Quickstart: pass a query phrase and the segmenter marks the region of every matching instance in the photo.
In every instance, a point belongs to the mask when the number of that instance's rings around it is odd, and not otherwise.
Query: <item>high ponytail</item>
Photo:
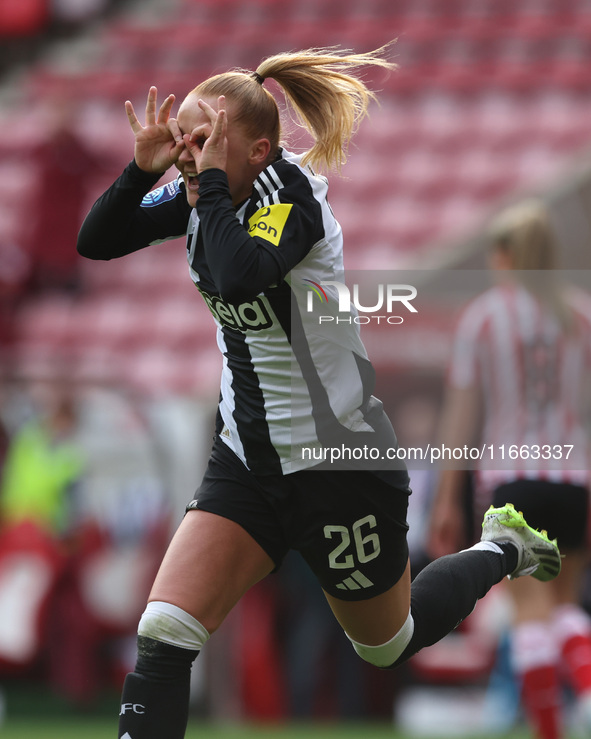
[[[368,65],[390,70],[397,66],[386,59],[393,42],[374,51],[357,54],[331,47],[279,54],[266,58],[255,71],[235,70],[214,76],[200,84],[191,93],[203,98],[224,95],[235,104],[235,119],[252,139],[264,136],[271,142],[270,158],[274,158],[280,143],[281,134],[279,110],[276,100],[263,84],[266,79],[273,79],[281,88],[298,121],[313,137],[313,146],[304,154],[303,163],[322,169],[339,169],[346,161],[349,142],[362,119],[366,116],[370,102],[376,97],[356,74],[357,70]]]
[[[367,114],[370,102],[375,99],[375,95],[355,73],[361,67],[370,65],[392,70],[397,66],[386,59],[392,42],[374,51],[357,54],[344,50],[340,52],[334,47],[310,49],[293,53],[281,53],[265,59],[257,68],[255,74],[257,79],[273,79],[282,89],[289,103],[300,122],[315,140],[312,147],[304,156],[303,161],[321,169],[340,168],[346,162],[348,145],[360,122]]]

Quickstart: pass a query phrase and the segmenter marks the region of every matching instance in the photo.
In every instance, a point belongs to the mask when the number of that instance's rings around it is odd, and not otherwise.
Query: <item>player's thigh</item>
[[[396,634],[408,616],[410,597],[410,580],[408,571],[407,512],[409,491],[396,474],[391,475],[352,470],[348,471],[312,471],[293,478],[297,488],[292,500],[297,501],[291,510],[293,527],[297,532],[291,544],[301,553],[316,576],[338,620],[351,638],[369,645],[382,644]]]
[[[248,589],[272,571],[275,565],[272,559],[247,531],[234,521],[216,514],[200,510],[189,510],[185,516],[173,538],[157,574],[149,597],[149,601],[163,601],[173,604],[191,614],[211,633],[217,629],[229,612]]]
[[[358,601],[348,601],[337,598],[330,594],[325,592],[329,604],[335,616],[343,629],[350,638],[362,644],[373,646],[384,644],[396,635],[407,619],[410,607],[410,565],[408,562],[406,568],[399,581],[385,592],[370,599]]]

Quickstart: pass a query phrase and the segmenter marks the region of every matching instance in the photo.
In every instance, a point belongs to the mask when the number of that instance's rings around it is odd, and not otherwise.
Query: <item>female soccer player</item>
[[[541,203],[530,199],[504,210],[490,227],[491,263],[496,284],[468,305],[459,322],[450,373],[447,429],[460,428],[462,436],[448,441],[452,444],[472,443],[471,433],[481,425],[480,443],[497,450],[497,459],[486,459],[476,471],[476,510],[511,500],[533,525],[543,525],[559,540],[566,555],[560,575],[547,587],[531,578],[521,579],[506,588],[513,604],[514,622],[511,634],[512,663],[522,688],[522,702],[530,725],[538,739],[559,739],[565,730],[561,702],[561,680],[565,676],[580,701],[581,719],[591,728],[591,621],[580,605],[582,582],[588,559],[589,471],[588,396],[591,361],[591,305],[588,296],[564,285],[556,269],[558,248],[548,214]],[[443,473],[434,508],[431,543],[434,556],[455,550],[458,544],[459,492],[458,470]],[[507,450],[506,461],[498,460],[500,448]]]
[[[391,667],[447,634],[471,611],[477,600],[506,575],[536,568],[538,577],[551,578],[561,566],[557,546],[529,527],[518,514],[505,507],[488,515],[482,541],[469,551],[452,555],[428,567],[410,588],[406,516],[409,482],[405,469],[359,463],[338,467],[305,452],[336,447],[353,452],[368,447],[384,452],[397,442],[379,401],[372,396],[373,372],[354,322],[340,322],[334,331],[319,329],[303,298],[317,284],[343,281],[342,232],[327,201],[327,181],[310,168],[342,165],[349,140],[373,96],[354,71],[365,64],[389,69],[385,48],[362,55],[321,49],[277,55],[264,60],[254,72],[234,71],[208,78],[187,95],[174,119],[172,94],[157,108],[157,89],[149,89],[144,126],[128,101],[125,107],[135,139],[134,159],[92,208],[81,229],[77,250],[91,259],[110,259],[186,233],[190,275],[214,317],[223,366],[215,442],[204,478],[164,558],[139,625],[137,668],[125,679],[118,736],[127,739],[181,739],[187,724],[190,666],[201,648],[248,588],[280,566],[287,549],[298,549],[314,572],[336,616],[360,656],[376,666]],[[281,146],[278,104],[263,82],[274,79],[314,140],[311,149],[300,157]],[[163,173],[174,164],[181,174],[166,186],[150,192]],[[531,545],[548,552],[548,563],[542,563]],[[335,296],[328,286],[326,296],[332,305]]]

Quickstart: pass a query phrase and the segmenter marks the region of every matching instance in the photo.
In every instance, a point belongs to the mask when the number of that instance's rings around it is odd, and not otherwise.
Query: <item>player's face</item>
[[[254,180],[256,176],[249,158],[252,150],[252,143],[245,135],[241,126],[234,124],[234,106],[229,100],[226,105],[227,115],[227,159],[226,170],[233,202],[236,205],[250,196]],[[198,105],[199,96],[189,95],[183,102],[179,110],[177,120],[182,132],[190,134],[196,127],[205,126],[206,131],[211,129],[210,121],[206,113]],[[190,153],[185,147],[176,164],[183,177],[189,204],[194,207],[197,201],[199,184],[197,178],[200,154]],[[218,109],[217,100],[209,98],[203,98],[214,110]],[[205,136],[197,142],[202,147],[207,137]]]

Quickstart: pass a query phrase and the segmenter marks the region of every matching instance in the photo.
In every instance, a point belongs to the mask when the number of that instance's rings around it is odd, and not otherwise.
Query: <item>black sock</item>
[[[411,612],[414,622],[414,632],[410,642],[400,657],[391,667],[399,665],[424,647],[434,644],[458,626],[473,610],[478,599],[482,598],[492,587],[517,567],[517,549],[511,544],[500,543],[502,554],[484,550],[469,550],[439,558],[423,569],[411,584]]]
[[[122,694],[119,722],[119,739],[184,739],[188,717],[191,665],[199,652],[177,647],[146,637],[138,636],[138,656],[135,671],[126,676]]]

